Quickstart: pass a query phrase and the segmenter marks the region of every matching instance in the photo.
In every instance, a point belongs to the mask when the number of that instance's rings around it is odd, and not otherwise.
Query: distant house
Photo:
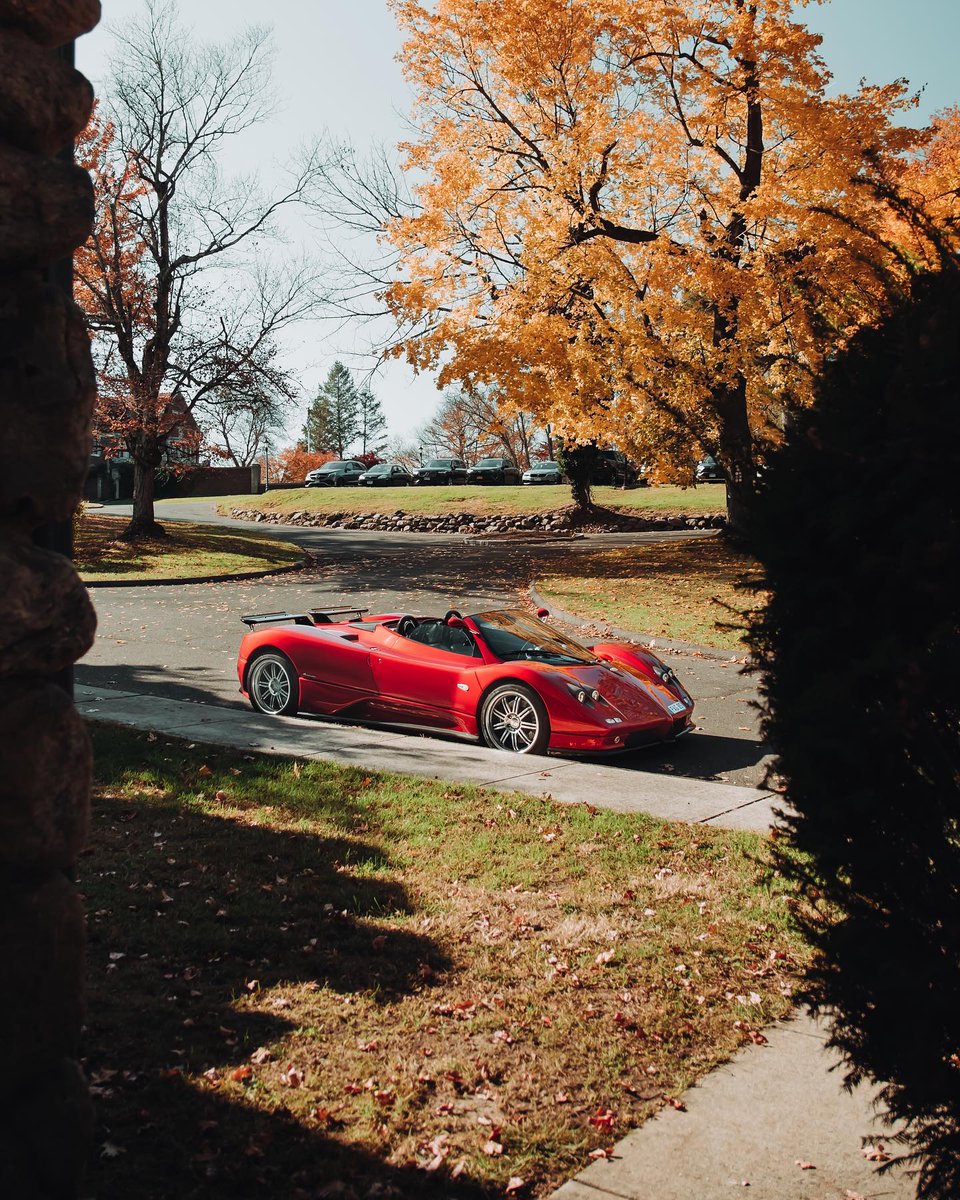
[[[113,501],[131,499],[133,494],[133,460],[121,435],[94,427],[85,497],[90,500]],[[161,420],[168,433],[163,464],[176,468],[196,466],[200,463],[201,432],[193,415],[178,391],[159,396],[164,406],[161,411]]]

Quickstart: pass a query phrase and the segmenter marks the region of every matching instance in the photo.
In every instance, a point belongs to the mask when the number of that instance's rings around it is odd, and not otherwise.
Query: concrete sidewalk
[[[760,1200],[907,1200],[915,1196],[915,1186],[902,1170],[877,1175],[877,1163],[864,1156],[864,1139],[890,1136],[875,1118],[872,1089],[864,1087],[844,1092],[835,1057],[824,1049],[825,1033],[806,1015],[767,1030],[768,1045],[750,1047],[683,1095],[686,1112],[668,1108],[620,1141],[610,1159],[597,1161],[554,1193],[552,1200],[727,1200],[738,1193]]]
[[[768,1030],[768,1045],[751,1046],[684,1095],[685,1113],[668,1108],[616,1145],[612,1158],[595,1162],[555,1193],[555,1200],[721,1200],[747,1188],[753,1200],[904,1200],[914,1196],[913,1184],[900,1172],[879,1176],[861,1151],[862,1139],[884,1133],[873,1121],[872,1092],[865,1087],[848,1094],[823,1045],[826,1035],[806,1016]],[[774,821],[775,798],[765,792],[724,784],[666,776],[618,767],[615,761],[596,764],[553,758],[520,757],[471,744],[299,718],[269,718],[250,711],[103,688],[77,686],[75,703],[83,716],[202,742],[300,758],[324,759],[365,769],[401,772],[545,796],[570,804],[585,802],[623,812],[644,812],[660,818],[765,832]]]
[[[77,685],[76,704],[82,716],[170,734],[192,740],[302,758],[323,759],[372,770],[392,771],[476,784],[496,790],[519,791],[573,804],[585,802],[622,812],[642,812],[665,819],[702,823],[725,828],[765,832],[773,822],[776,799],[769,793],[750,788],[644,772],[616,766],[616,760],[597,764],[550,757],[520,756],[463,742],[302,718],[270,718],[245,709],[222,707],[123,691]]]

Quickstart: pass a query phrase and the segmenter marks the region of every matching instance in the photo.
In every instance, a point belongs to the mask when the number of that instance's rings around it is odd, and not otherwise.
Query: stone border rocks
[[[570,507],[545,513],[485,516],[464,512],[444,514],[411,514],[399,509],[389,512],[366,513],[302,511],[287,513],[266,512],[251,508],[231,508],[230,515],[234,519],[274,525],[289,525],[363,531],[436,534],[470,536],[498,534],[549,534],[641,532],[721,528],[725,525],[725,515],[720,513],[664,513],[649,517],[623,514],[606,509],[582,515]]]

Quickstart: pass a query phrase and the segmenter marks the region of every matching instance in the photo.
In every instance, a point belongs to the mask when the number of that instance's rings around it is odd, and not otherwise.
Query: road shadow
[[[726,774],[758,767],[770,752],[763,742],[756,740],[693,732],[676,743],[652,747],[623,758],[617,765],[630,769],[705,780],[722,780]]]
[[[98,1200],[139,1200],[334,1197],[455,1195],[469,1199],[485,1194],[467,1182],[445,1190],[416,1169],[400,1169],[330,1133],[321,1121],[295,1117],[280,1100],[257,1104],[255,1079],[245,1097],[223,1086],[229,1073],[250,1062],[250,1053],[295,1031],[283,998],[329,988],[345,998],[361,994],[383,1008],[412,991],[446,981],[452,965],[433,939],[383,920],[415,911],[403,884],[382,873],[391,866],[387,851],[361,834],[328,837],[243,823],[234,812],[221,819],[184,805],[163,804],[143,797],[100,796],[94,801],[92,844],[81,860],[79,885],[89,911],[89,998],[84,1053],[98,1108],[97,1148],[83,1195]],[[325,795],[325,810],[349,829],[355,816],[348,801]],[[336,1033],[318,1029],[313,1054],[335,1052]],[[311,1064],[316,1086],[322,1088],[323,1058]]]
[[[429,592],[455,599],[475,590],[479,582],[486,591],[496,590],[512,594],[527,586],[536,575],[568,563],[572,553],[581,553],[583,544],[575,542],[542,543],[537,545],[505,539],[501,542],[432,541],[398,537],[392,541],[384,540],[369,548],[359,541],[335,548],[315,530],[296,540],[318,558],[315,582],[345,590],[353,588],[376,592]],[[306,583],[310,579],[306,572],[299,577]]]
[[[224,706],[246,708],[246,703],[237,689],[236,699],[224,697],[224,674],[206,666],[178,667],[175,674],[163,664],[122,664],[100,665],[82,662],[75,666],[75,677],[78,685],[163,697],[169,699]]]

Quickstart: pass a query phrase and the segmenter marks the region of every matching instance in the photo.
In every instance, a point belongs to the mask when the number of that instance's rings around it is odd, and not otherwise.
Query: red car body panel
[[[564,666],[523,659],[501,660],[490,650],[470,616],[461,623],[473,633],[477,653],[455,653],[402,636],[394,628],[401,614],[380,614],[321,624],[277,624],[257,628],[243,637],[237,662],[241,691],[247,694],[247,667],[258,651],[279,650],[292,664],[299,679],[299,711],[371,722],[410,726],[474,737],[480,736],[479,718],[485,694],[498,683],[519,682],[534,690],[546,706],[550,729],[549,751],[619,751],[637,745],[671,740],[690,729],[693,702],[668,669],[653,655],[627,643],[603,643],[588,648],[600,661]],[[602,700],[578,700],[578,693],[589,695],[596,689]]]

